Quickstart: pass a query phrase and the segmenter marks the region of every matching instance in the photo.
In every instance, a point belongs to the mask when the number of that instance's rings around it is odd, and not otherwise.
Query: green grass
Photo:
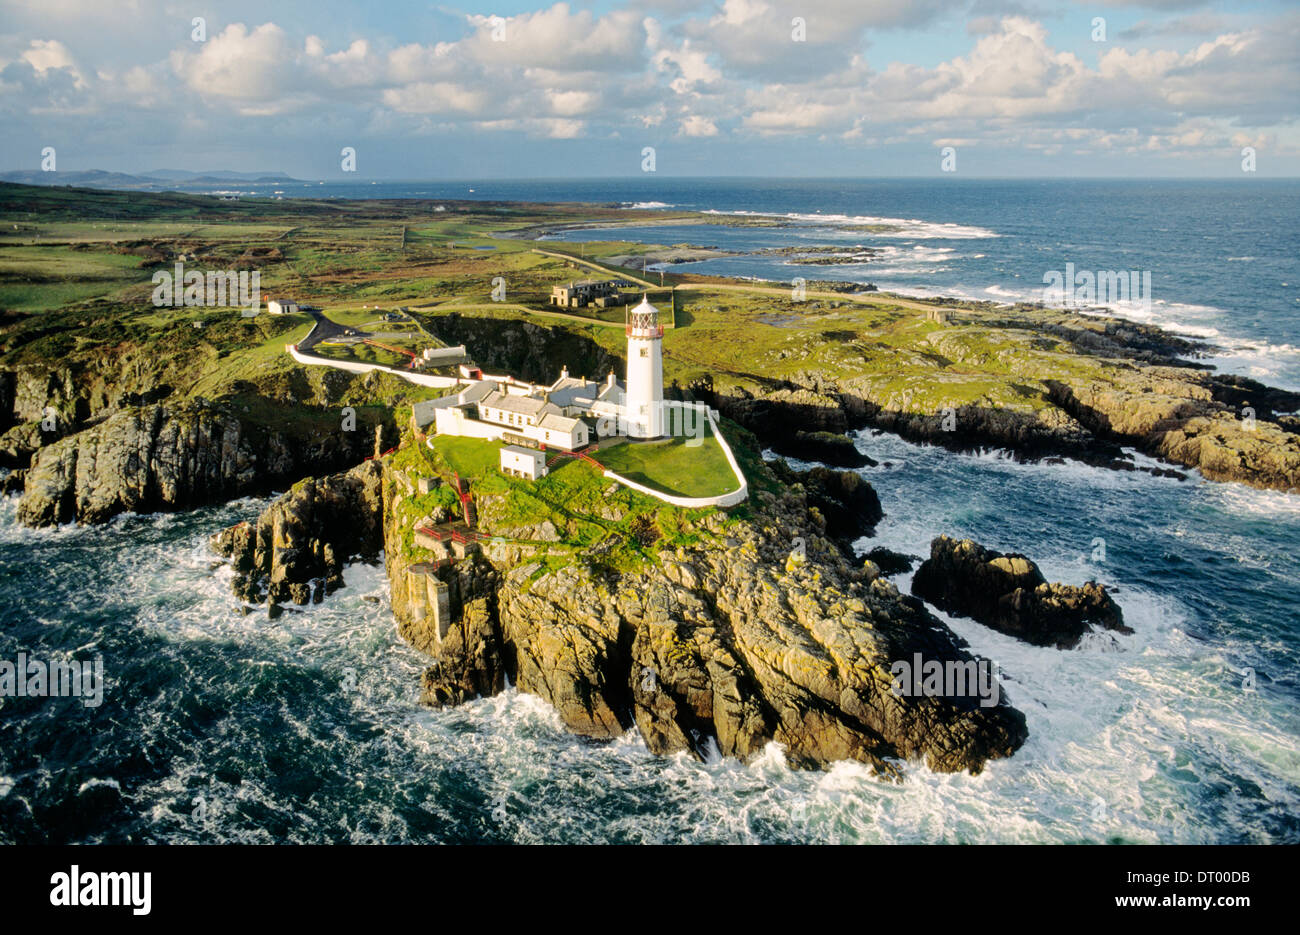
[[[375,364],[396,368],[406,368],[411,358],[388,349],[360,343],[348,344],[322,342],[313,347],[314,352],[329,358],[366,364]]]
[[[716,438],[709,434],[693,447],[688,443],[694,440],[679,436],[664,441],[644,442],[629,442],[601,449],[593,456],[606,468],[632,480],[671,495],[690,497],[713,497],[736,490],[739,484]]]
[[[615,570],[628,571],[657,560],[656,552],[665,546],[692,546],[713,534],[705,532],[698,521],[719,511],[712,508],[683,510],[610,481],[600,470],[579,459],[562,457],[537,481],[508,477],[499,473],[500,442],[436,435],[431,453],[417,453],[404,448],[395,457],[394,464],[416,475],[433,472],[448,477],[453,469],[470,482],[470,489],[480,501],[480,516],[496,529],[522,529],[551,523],[561,538],[536,556],[551,570],[580,556]],[[409,500],[410,520],[442,501],[433,498],[451,496],[444,490]],[[460,511],[453,499],[444,504]]]
[[[151,272],[141,268],[141,257],[95,250],[76,250],[62,246],[6,246],[0,261],[0,308],[22,311],[38,311],[52,309],[90,298],[113,295],[131,286],[145,287],[150,281]]]
[[[134,373],[147,367],[179,395],[216,399],[254,391],[285,405],[331,406],[376,401],[395,406],[439,394],[386,375],[357,376],[292,363],[282,348],[306,334],[307,318],[278,322],[240,319],[232,309],[154,309],[149,301],[151,271],[171,266],[160,257],[201,254],[205,265],[260,268],[263,294],[285,294],[320,305],[340,324],[373,324],[377,313],[360,305],[409,305],[436,335],[441,314],[519,319],[572,335],[574,348],[593,342],[617,357],[623,356],[622,309],[578,314],[548,311],[546,303],[552,284],[598,274],[534,252],[534,248],[581,255],[619,276],[640,276],[608,265],[610,257],[649,249],[623,241],[609,222],[645,223],[645,214],[598,205],[471,204],[452,200],[334,202],[258,199],[227,201],[194,195],[0,185],[0,331],[0,363],[6,367],[56,362],[77,372]],[[666,280],[696,284],[674,294],[652,289],[651,299],[676,325],[665,333],[665,379],[685,385],[703,378],[719,392],[765,392],[819,373],[843,392],[891,410],[932,415],[944,407],[967,405],[1028,413],[1050,408],[1046,379],[1111,381],[1114,363],[1080,351],[1067,338],[1041,328],[1042,312],[949,302],[955,320],[945,325],[927,320],[928,305],[900,297],[876,296],[860,302],[810,289],[808,300],[796,303],[778,284],[726,291],[724,278],[681,274]],[[721,458],[702,455],[713,476],[670,446],[644,464],[651,450],[602,453],[614,470],[666,491],[693,494],[732,485]],[[492,234],[556,223],[590,227],[588,244],[531,241]],[[762,226],[764,219],[698,218],[683,212],[680,219]],[[752,484],[762,486],[747,453],[732,444]],[[402,364],[379,349],[358,350],[362,359]],[[506,279],[506,302],[491,302],[492,279]],[[1072,319],[1073,330],[1091,327]]]
[[[433,438],[433,446],[436,452],[446,463],[449,468],[457,472],[463,477],[485,478],[492,474],[501,477],[499,470],[499,453],[502,447],[499,442],[482,439],[440,435]]]

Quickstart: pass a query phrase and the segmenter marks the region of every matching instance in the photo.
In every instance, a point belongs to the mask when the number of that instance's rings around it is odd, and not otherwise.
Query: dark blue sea
[[[383,569],[355,565],[326,603],[276,619],[241,614],[229,590],[230,573],[205,546],[212,530],[255,514],[266,501],[247,500],[185,514],[122,517],[103,527],[29,531],[14,523],[15,500],[0,502],[0,658],[102,655],[109,683],[102,706],[88,709],[75,699],[0,699],[0,840],[104,841],[1027,842],[1300,842],[1300,607],[1300,497],[1193,479],[1184,482],[1081,465],[1022,465],[997,452],[961,456],[864,431],[857,444],[880,464],[864,470],[888,513],[872,543],[922,555],[935,534],[965,535],[1036,558],[1049,578],[1077,584],[1094,577],[1111,586],[1135,633],[1066,652],[1030,647],[959,618],[949,625],[1001,668],[1009,697],[1027,715],[1031,736],[1019,753],[976,776],[935,774],[914,764],[901,784],[881,782],[851,762],[820,772],[790,771],[776,745],[750,765],[651,756],[634,733],[607,745],[568,736],[547,704],[513,691],[444,712],[417,705],[421,657],[400,642],[390,615]],[[727,257],[691,265],[704,273],[867,280],[882,289],[1006,301],[1041,298],[1043,273],[1057,268],[1152,271],[1152,305],[1113,310],[1214,340],[1220,367],[1282,385],[1300,386],[1300,183],[1289,181],[797,181],[638,179],[627,180],[312,185],[318,196],[584,201],[788,215],[793,228],[645,227],[621,231],[620,239],[751,249],[813,242],[871,246],[881,252],[859,268],[788,266],[778,257]],[[882,224],[884,233],[845,230],[859,224]],[[284,197],[306,194],[285,182]]]

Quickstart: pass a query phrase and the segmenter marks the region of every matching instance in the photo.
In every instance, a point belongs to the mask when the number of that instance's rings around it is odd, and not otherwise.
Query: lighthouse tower
[[[628,435],[640,438],[655,438],[664,434],[662,409],[663,391],[662,358],[661,348],[663,329],[659,322],[658,311],[643,295],[642,302],[629,312],[626,324],[627,342],[627,380],[625,418]]]

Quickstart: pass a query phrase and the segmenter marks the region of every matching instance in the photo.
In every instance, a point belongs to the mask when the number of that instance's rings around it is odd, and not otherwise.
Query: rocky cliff
[[[903,760],[925,760],[934,770],[979,772],[989,759],[1010,756],[1027,736],[1024,717],[1003,698],[991,706],[970,695],[906,696],[892,690],[891,664],[898,660],[971,661],[962,643],[914,599],[901,595],[872,563],[858,564],[827,533],[827,523],[798,479],[779,494],[765,492],[739,512],[692,512],[681,531],[689,545],[663,546],[641,567],[617,570],[596,561],[598,551],[566,548],[554,527],[519,526],[498,494],[478,497],[479,535],[457,555],[444,557],[412,544],[410,524],[446,521],[444,509],[429,517],[419,478],[385,458],[352,471],[302,485],[269,507],[254,524],[242,524],[218,534],[213,543],[236,564],[235,589],[244,600],[315,600],[331,589],[347,556],[366,553],[381,525],[394,616],[404,639],[433,658],[422,682],[422,700],[438,707],[494,694],[509,682],[552,703],[568,730],[604,740],[636,728],[653,752],[750,757],[775,739],[794,765],[814,766],[852,758],[894,775]],[[845,485],[848,497],[865,498],[858,488]],[[821,497],[835,485],[820,477]]]
[[[996,446],[1028,459],[1062,456],[1127,471],[1136,467],[1122,449],[1132,447],[1173,464],[1198,469],[1209,479],[1300,492],[1300,394],[1275,389],[1245,378],[1217,374],[1177,359],[1175,355],[1199,353],[1204,348],[1151,327],[1031,310],[1014,319],[988,319],[986,314],[954,317],[927,338],[928,348],[882,369],[810,366],[778,380],[742,376],[717,389],[707,381],[691,386],[691,391],[780,451],[801,457],[792,442],[797,433],[841,433],[868,425],[913,440],[963,452]]]
[[[891,692],[891,662],[920,654],[928,660],[959,661],[971,658],[950,631],[868,565],[855,565],[827,535],[825,520],[810,506],[806,489],[797,483],[779,496],[762,492],[743,519],[716,511],[689,520],[690,546],[664,547],[641,568],[618,571],[539,540],[523,543],[489,497],[479,501],[482,552],[434,571],[404,547],[393,503],[404,497],[405,481],[385,481],[386,542],[394,612],[407,639],[436,658],[424,679],[425,700],[440,705],[498,691],[505,680],[552,703],[569,730],[593,738],[612,738],[635,726],[653,752],[750,757],[773,739],[783,745],[791,762],[807,766],[854,758],[891,773],[899,760],[925,760],[934,770],[978,772],[989,759],[1010,755],[1026,738],[1024,717],[1005,702],[985,708],[973,697],[902,697]],[[450,618],[436,611],[439,580],[450,595]]]
[[[242,523],[219,532],[211,541],[216,552],[230,559],[235,572],[232,588],[243,601],[269,604],[318,602],[343,584],[343,566],[356,559],[378,560],[382,547],[381,465],[373,459],[341,474],[301,482],[262,513],[254,523]]]
[[[346,467],[375,452],[375,434],[363,431],[318,433],[314,438],[248,425],[229,408],[196,400],[176,406],[155,405],[118,411],[101,422],[37,450],[25,475],[25,490],[18,507],[18,520],[33,527],[68,522],[101,522],[124,511],[148,512],[182,509],[223,501],[289,483],[309,473]]]
[[[1273,406],[1286,407],[1289,412],[1300,406],[1300,395],[1284,393],[1241,378],[1208,378],[1188,380],[1184,372],[1170,368],[1150,368],[1130,373],[1124,381],[1114,384],[1049,382],[1052,399],[1101,439],[1112,439],[1132,444],[1149,454],[1200,470],[1208,479],[1241,482],[1257,487],[1300,492],[1300,439],[1290,422]]]

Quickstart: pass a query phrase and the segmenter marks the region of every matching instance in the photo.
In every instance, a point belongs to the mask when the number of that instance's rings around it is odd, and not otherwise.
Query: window
[[[648,357],[648,349],[644,347],[640,349],[640,357]]]

